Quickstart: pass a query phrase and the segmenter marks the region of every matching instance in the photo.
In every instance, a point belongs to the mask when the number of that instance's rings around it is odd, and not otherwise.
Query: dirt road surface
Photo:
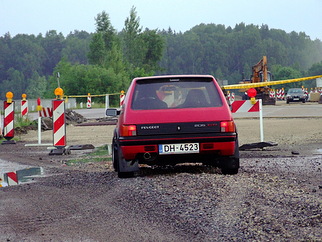
[[[278,143],[277,146],[241,152],[241,169],[237,175],[229,176],[222,175],[219,170],[197,165],[184,165],[171,168],[143,168],[137,177],[129,179],[119,179],[112,169],[110,160],[67,166],[66,162],[83,156],[92,150],[74,151],[69,155],[50,156],[46,147],[26,147],[25,144],[37,143],[37,131],[31,131],[26,135],[22,135],[16,145],[0,145],[0,160],[14,162],[30,167],[42,167],[45,175],[34,178],[34,182],[20,185],[0,188],[0,241],[229,241],[244,240],[261,241],[276,240],[299,241],[322,241],[322,119],[318,118],[268,118],[264,120],[264,140]],[[68,125],[67,130],[67,145],[92,144],[97,147],[110,143],[114,126],[76,126]],[[259,141],[259,119],[236,119],[240,141],[240,145]],[[42,143],[52,141],[52,131],[42,132]]]

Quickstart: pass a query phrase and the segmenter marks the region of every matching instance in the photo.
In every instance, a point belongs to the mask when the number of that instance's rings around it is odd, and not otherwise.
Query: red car
[[[119,177],[128,177],[133,176],[135,171],[139,171],[139,164],[158,165],[174,165],[180,163],[201,163],[221,168],[223,174],[237,174],[239,167],[239,156],[238,137],[235,124],[229,106],[221,89],[214,77],[207,75],[175,75],[171,76],[159,76],[136,78],[132,81],[127,93],[121,110],[111,109],[106,110],[107,116],[120,115],[115,130],[112,145],[113,163]]]

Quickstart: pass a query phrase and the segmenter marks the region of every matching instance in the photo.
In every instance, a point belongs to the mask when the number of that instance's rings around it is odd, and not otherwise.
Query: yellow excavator
[[[270,72],[268,71],[267,62],[267,58],[268,57],[264,56],[263,57],[257,64],[252,67],[252,74],[249,80],[244,80],[239,84],[247,84],[251,83],[254,84],[258,83],[262,83],[263,85],[259,87],[255,87],[255,88],[257,92],[256,99],[262,99],[263,106],[264,105],[275,105],[276,101],[275,97],[270,97],[270,89],[269,87],[272,76]],[[248,88],[246,89],[241,89],[240,91],[244,93],[248,90]],[[244,95],[245,98],[248,95]]]
[[[269,91],[270,93],[270,88],[267,86],[280,85],[290,83],[305,81],[311,80],[319,78],[322,78],[322,75],[319,75],[299,78],[283,80],[272,81],[271,74],[268,70],[267,65],[267,59],[265,55],[257,64],[252,67],[252,74],[250,80],[244,80],[238,84],[229,85],[225,85],[221,86],[221,87],[225,93],[227,89],[228,90],[237,89],[244,93],[248,91],[247,90],[251,88],[255,88],[257,92],[256,99],[261,98],[264,105],[270,104],[275,105],[276,101],[275,98],[270,98]]]

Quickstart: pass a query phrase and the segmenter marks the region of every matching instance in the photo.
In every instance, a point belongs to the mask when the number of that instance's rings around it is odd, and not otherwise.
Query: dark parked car
[[[139,164],[158,165],[175,165],[179,163],[201,163],[213,166],[220,167],[224,174],[237,174],[239,167],[239,156],[238,137],[235,124],[229,106],[221,89],[214,77],[206,75],[178,75],[174,76],[159,76],[135,78],[132,82],[128,90],[121,110],[109,109],[106,112],[108,116],[119,114],[119,118],[114,134],[112,145],[113,163],[119,177],[126,177],[133,176],[133,172],[139,171]]]
[[[301,102],[305,103],[307,99],[307,96],[304,91],[300,88],[292,88],[288,90],[286,97],[286,102],[287,104],[291,102]]]

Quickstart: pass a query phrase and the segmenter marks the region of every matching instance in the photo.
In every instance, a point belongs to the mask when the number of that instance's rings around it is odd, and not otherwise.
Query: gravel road
[[[111,167],[111,161],[93,162],[66,167],[65,161],[83,156],[87,151],[72,151],[72,155],[56,156],[49,156],[46,147],[25,147],[26,143],[38,143],[35,131],[21,136],[16,145],[0,145],[0,159],[32,167],[41,166],[45,171],[45,176],[35,178],[33,183],[0,188],[0,241],[194,241],[239,241],[243,240],[262,241],[284,240],[289,241],[322,241],[322,118],[283,119],[275,118],[266,118],[264,122],[265,141],[275,141],[278,145],[261,150],[241,151],[241,169],[237,175],[229,176],[222,175],[219,170],[199,165],[183,165],[172,168],[158,168],[144,167],[137,177],[129,179],[119,179]],[[92,144],[97,147],[110,142],[114,126],[96,126],[82,127],[69,125],[67,129],[68,145],[85,144]],[[236,119],[241,145],[259,141],[259,121],[255,119]],[[50,130],[42,134],[44,144],[52,138]]]

